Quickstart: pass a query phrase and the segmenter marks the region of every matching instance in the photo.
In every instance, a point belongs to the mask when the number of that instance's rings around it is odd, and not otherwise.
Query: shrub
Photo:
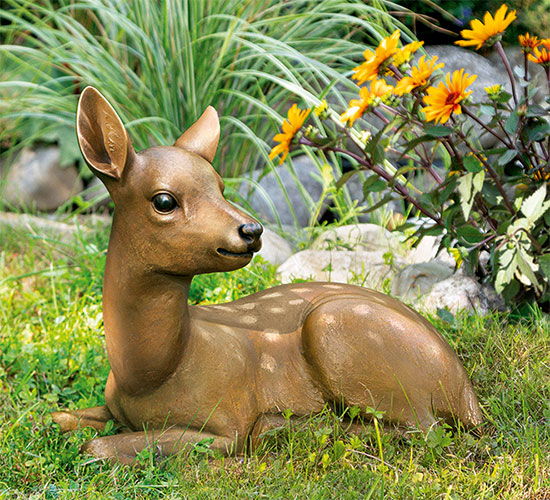
[[[500,42],[503,32],[516,16],[503,5],[496,14],[462,32],[464,38],[456,44],[478,48],[493,44],[503,59],[510,77],[512,94],[508,94],[500,84],[489,88],[483,104],[474,104],[467,99],[471,93],[468,88],[477,76],[457,71],[441,80],[437,72],[444,64],[435,57],[428,60],[424,54],[411,68],[412,54],[420,49],[421,42],[414,42],[399,48],[400,30],[382,40],[376,49],[364,51],[365,61],[354,69],[353,79],[360,84],[369,83],[361,88],[359,98],[351,100],[347,110],[340,114],[317,98],[315,112],[319,119],[302,130],[302,125],[310,112],[292,106],[270,156],[285,155],[293,142],[325,154],[330,152],[348,156],[356,167],[336,183],[342,185],[359,170],[375,173],[367,179],[364,185],[365,192],[391,190],[412,205],[421,217],[417,236],[442,235],[441,246],[454,253],[458,267],[464,262],[470,270],[490,282],[512,303],[535,299],[548,306],[550,302],[550,198],[546,189],[550,179],[550,123],[548,109],[532,102],[537,89],[530,84],[530,65],[539,64],[544,67],[550,88],[550,39],[542,40],[528,35],[519,37],[526,62],[523,67],[514,69],[520,85],[514,83],[513,73]],[[436,186],[430,190],[414,184],[416,172],[429,176]],[[478,134],[492,136],[498,143],[489,149],[482,147]],[[362,118],[367,115],[380,121],[382,127],[376,132]],[[441,157],[448,168],[441,174],[434,166],[435,157]],[[389,75],[396,81],[392,86],[383,79]],[[382,203],[390,200],[391,196],[384,196]]]

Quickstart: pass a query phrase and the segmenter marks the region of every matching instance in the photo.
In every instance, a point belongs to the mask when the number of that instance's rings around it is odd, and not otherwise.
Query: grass
[[[184,456],[160,462],[146,452],[140,454],[141,468],[127,468],[95,461],[79,453],[79,446],[96,435],[90,428],[62,436],[48,413],[64,407],[81,408],[102,403],[108,368],[103,341],[101,307],[101,283],[107,236],[105,230],[82,232],[73,245],[62,245],[19,231],[0,229],[0,471],[0,498],[12,499],[133,498],[228,498],[493,499],[550,499],[550,325],[546,316],[535,312],[530,320],[515,321],[508,315],[495,315],[484,318],[458,315],[452,324],[430,318],[459,353],[476,387],[488,423],[481,438],[442,426],[423,434],[411,428],[400,433],[379,424],[377,418],[364,424],[364,433],[358,436],[345,434],[347,420],[329,410],[298,422],[289,419],[286,428],[271,433],[251,455],[225,459],[210,452],[207,446],[196,446]],[[197,277],[191,297],[194,302],[231,300],[277,283],[274,269],[259,262],[237,272]],[[356,411],[348,408],[347,417]]]

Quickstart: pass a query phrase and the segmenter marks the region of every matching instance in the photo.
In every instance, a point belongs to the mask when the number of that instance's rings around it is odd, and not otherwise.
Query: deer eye
[[[173,211],[177,207],[177,203],[173,196],[169,194],[165,193],[159,193],[153,197],[152,203],[154,207],[158,212],[166,214]]]

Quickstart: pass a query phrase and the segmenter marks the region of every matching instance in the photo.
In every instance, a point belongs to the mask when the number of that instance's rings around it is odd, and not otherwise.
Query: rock
[[[437,254],[441,240],[441,237],[429,236],[424,236],[417,246],[410,251],[406,258],[407,263],[412,264],[417,264],[430,261],[435,261],[446,265],[452,269],[455,269],[456,262],[453,256],[444,248]]]
[[[387,279],[391,279],[395,272],[393,267],[385,262],[382,251],[320,250],[304,250],[293,255],[278,268],[278,276],[283,283],[288,283],[295,279],[313,279],[319,281],[326,281],[357,284],[376,289],[381,289]]]
[[[425,294],[415,306],[425,311],[436,312],[438,308],[446,308],[453,312],[460,310],[465,310],[482,316],[496,310],[504,310],[505,306],[502,297],[498,296],[492,287],[486,286],[482,286],[475,278],[462,274],[457,273],[446,279],[435,284],[429,293]]]
[[[0,212],[0,229],[4,230],[8,228],[26,231],[39,237],[45,237],[50,240],[59,241],[65,243],[71,243],[79,232],[85,233],[89,231],[88,227],[84,226],[77,227],[75,224],[70,224],[57,221],[46,218],[25,214]]]
[[[95,202],[91,205],[96,208],[103,207],[107,207],[111,200],[110,196],[106,188],[102,182],[98,178],[94,176],[86,188],[82,193],[83,199],[88,202]]]
[[[282,225],[286,225],[304,227],[308,225],[320,200],[323,190],[322,184],[319,179],[320,174],[318,168],[306,155],[295,157],[292,162],[296,175],[296,179],[289,168],[288,162],[276,167],[276,172],[270,172],[259,180],[262,171],[258,170],[252,173],[253,180],[258,181],[260,188],[255,190],[252,185],[243,185],[240,191],[241,195],[248,199],[253,210],[262,222],[277,223],[277,214]]]
[[[283,238],[273,231],[265,227],[262,236],[262,247],[259,254],[263,259],[272,264],[278,266],[287,260],[292,255],[292,249],[289,243]]]
[[[453,273],[453,269],[446,265],[435,261],[432,261],[410,265],[405,267],[398,272],[392,284],[392,294],[410,302],[414,301],[431,290],[435,284],[449,278]]]
[[[379,225],[368,223],[363,223],[330,228],[322,233],[311,245],[311,250],[327,250],[336,249],[361,250],[373,252],[378,251],[404,255],[406,251],[398,236]]]
[[[502,297],[498,296],[492,287],[480,284],[476,279],[461,272],[454,272],[452,267],[440,262],[432,260],[428,262],[419,263],[407,266],[398,272],[392,284],[392,294],[410,304],[415,308],[434,313],[439,308],[446,308],[454,312],[462,309],[484,315],[493,310],[504,310],[504,302]]]
[[[9,204],[21,208],[33,207],[38,210],[44,211],[55,210],[70,199],[74,195],[82,190],[82,182],[75,167],[61,168],[60,163],[60,151],[58,147],[51,146],[34,150],[24,149],[16,161],[10,168],[5,181],[4,192],[5,201]]]

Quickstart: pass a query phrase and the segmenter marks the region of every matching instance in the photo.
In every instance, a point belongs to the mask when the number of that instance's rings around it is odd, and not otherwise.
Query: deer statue
[[[427,428],[441,418],[471,428],[482,424],[482,414],[469,377],[452,348],[428,321],[394,298],[359,286],[322,282],[300,283],[277,286],[229,303],[194,307],[187,303],[191,280],[196,274],[236,270],[248,264],[261,245],[262,226],[223,198],[224,183],[211,165],[221,133],[217,113],[211,106],[172,146],[156,146],[136,153],[123,123],[106,99],[94,87],[86,87],[80,98],[77,114],[77,137],[85,162],[108,189],[115,206],[104,277],[103,309],[106,346],[111,369],[105,388],[105,406],[74,411],[57,411],[52,416],[64,432],[85,424],[100,429],[112,418],[131,431],[97,438],[84,445],[85,452],[129,464],[144,447],[153,446],[162,457],[209,437],[211,447],[225,454],[241,452],[254,443],[263,432],[280,422],[286,408],[296,416],[310,415],[333,403],[379,410],[389,424]]]

